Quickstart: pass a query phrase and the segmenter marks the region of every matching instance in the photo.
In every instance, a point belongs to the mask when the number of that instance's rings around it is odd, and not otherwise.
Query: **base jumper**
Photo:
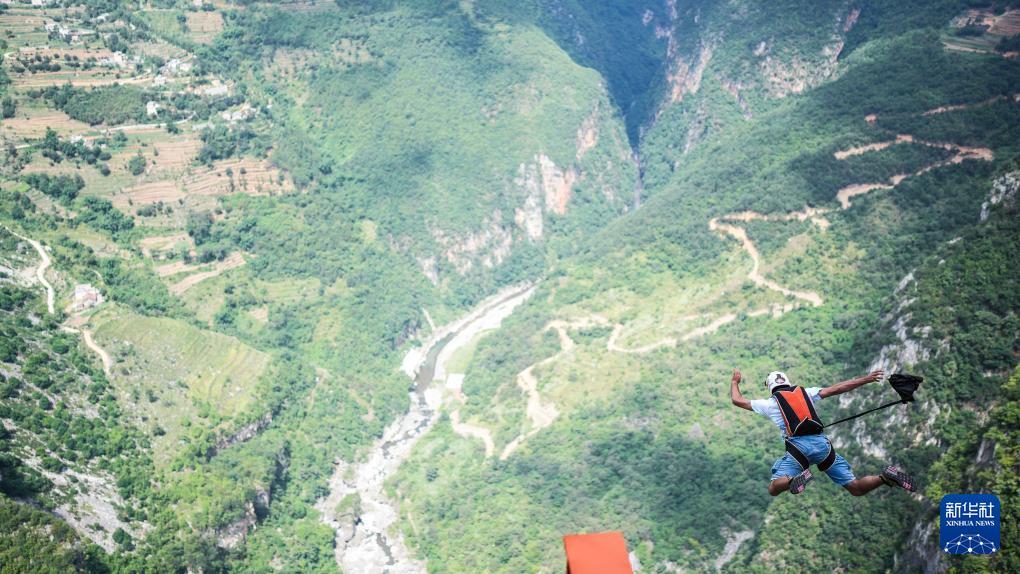
[[[778,371],[771,372],[764,381],[770,395],[767,399],[749,400],[744,398],[739,388],[742,378],[741,373],[735,369],[731,381],[731,400],[735,406],[760,414],[768,418],[780,429],[787,452],[776,461],[771,470],[771,481],[768,487],[770,495],[775,496],[787,490],[794,494],[802,493],[813,476],[809,466],[815,465],[833,481],[855,496],[862,496],[884,484],[888,486],[898,486],[912,492],[917,488],[916,481],[895,466],[887,466],[881,474],[856,478],[849,463],[835,451],[828,437],[822,433],[824,427],[814,408],[814,403],[828,397],[841,394],[882,379],[885,374],[881,370],[824,388],[816,387],[806,388],[792,385],[786,374]]]

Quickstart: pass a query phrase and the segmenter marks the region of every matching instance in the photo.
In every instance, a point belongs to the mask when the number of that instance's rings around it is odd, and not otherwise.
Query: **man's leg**
[[[803,491],[806,484],[812,477],[810,473],[801,467],[799,463],[787,452],[775,462],[771,470],[771,481],[768,487],[769,495],[776,496],[785,491],[790,491],[796,494]],[[790,490],[792,481],[794,489]]]
[[[837,484],[844,487],[848,492],[854,496],[862,496],[885,483],[880,476],[868,476],[860,478],[856,478],[849,463],[840,455],[836,454],[833,464],[824,472]]]
[[[781,477],[771,481],[768,486],[768,491],[771,496],[776,496],[789,489],[789,484],[793,477],[787,476]]]
[[[872,475],[856,479],[843,485],[849,493],[855,496],[862,496],[884,484],[880,476]]]

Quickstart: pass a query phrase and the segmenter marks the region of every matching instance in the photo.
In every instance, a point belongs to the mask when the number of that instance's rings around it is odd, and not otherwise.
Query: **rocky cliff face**
[[[604,99],[594,103],[592,110],[577,127],[572,158],[557,160],[545,151],[540,151],[518,165],[514,177],[504,185],[502,192],[512,209],[510,216],[505,209],[495,208],[470,232],[445,231],[442,225],[430,225],[430,234],[435,243],[437,253],[416,255],[421,272],[434,284],[439,285],[456,275],[464,275],[479,268],[492,269],[503,263],[521,242],[533,243],[546,241],[551,218],[569,219],[581,217],[574,209],[575,195],[582,185],[595,193],[586,200],[586,208],[592,208],[591,203],[608,205],[610,210],[620,214],[627,209],[627,198],[638,176],[619,114]]]
[[[687,154],[710,133],[719,131],[721,119],[729,113],[714,96],[717,92],[728,94],[745,120],[750,120],[756,110],[771,107],[771,102],[815,87],[837,75],[847,35],[855,26],[861,14],[861,8],[835,4],[818,6],[817,12],[808,18],[809,26],[794,33],[770,33],[768,27],[755,28],[766,8],[743,3],[734,4],[709,2],[686,4],[666,0],[666,17],[656,18],[650,15],[648,21],[664,44],[664,72],[667,93],[643,128],[645,134],[674,106],[683,111],[667,121],[674,123],[680,118],[686,130],[682,151]]]

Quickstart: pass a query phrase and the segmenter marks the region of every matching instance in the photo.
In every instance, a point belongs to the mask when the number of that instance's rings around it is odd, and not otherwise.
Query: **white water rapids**
[[[404,359],[401,369],[416,381],[414,390],[409,393],[410,405],[408,410],[386,427],[382,437],[375,442],[362,461],[352,464],[339,460],[330,483],[330,494],[315,506],[323,515],[323,521],[336,530],[336,561],[345,572],[353,574],[417,574],[426,572],[426,563],[415,558],[405,542],[397,524],[399,513],[395,502],[389,500],[384,491],[384,482],[395,474],[401,464],[409,455],[414,445],[438,420],[441,403],[441,389],[429,387],[432,382],[445,377],[447,361],[457,350],[470,342],[478,333],[495,328],[535,291],[533,285],[525,285],[505,289],[481,303],[465,316],[434,331],[420,349],[412,349]],[[349,495],[357,495],[360,500],[360,512],[349,512],[337,517],[336,506]]]

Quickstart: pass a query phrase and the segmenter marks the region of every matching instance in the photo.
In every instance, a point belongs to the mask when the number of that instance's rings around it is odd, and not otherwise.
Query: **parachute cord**
[[[875,411],[883,409],[898,404],[906,404],[908,401],[897,400],[863,412],[852,416],[841,419],[829,424],[825,425],[826,428],[857,418]]]

